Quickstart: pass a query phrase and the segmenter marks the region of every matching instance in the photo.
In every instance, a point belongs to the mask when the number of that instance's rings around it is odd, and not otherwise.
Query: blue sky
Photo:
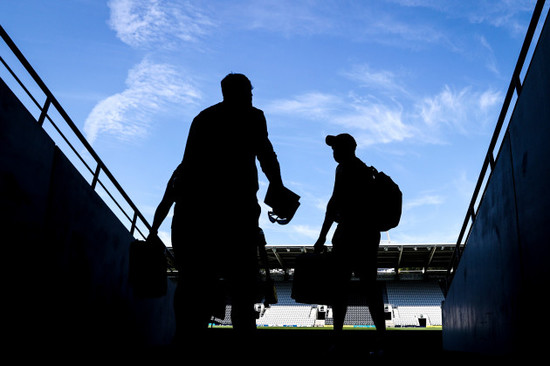
[[[358,140],[358,157],[388,174],[399,184],[404,195],[403,216],[399,226],[388,233],[392,242],[413,243],[456,242],[536,1],[447,1],[425,0],[328,1],[245,0],[225,1],[129,0],[1,0],[0,22],[145,216],[151,221],[167,180],[182,157],[190,122],[199,111],[221,100],[219,81],[229,72],[245,73],[254,85],[254,105],[265,112],[270,137],[278,155],[285,185],[301,196],[301,206],[292,222],[284,227],[269,223],[264,205],[261,222],[269,244],[314,244],[322,224],[325,207],[332,191],[336,164],[324,139],[327,134],[350,133]],[[212,227],[219,220],[233,220],[229,207],[213,207]],[[260,173],[259,201],[263,201],[268,180]],[[169,246],[170,218],[162,226],[162,235]]]

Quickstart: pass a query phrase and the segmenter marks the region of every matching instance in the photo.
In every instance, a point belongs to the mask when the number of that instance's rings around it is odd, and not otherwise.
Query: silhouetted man
[[[349,286],[352,272],[360,277],[362,290],[367,296],[369,309],[373,318],[378,334],[383,335],[385,331],[385,324],[382,293],[376,284],[377,268],[377,252],[380,240],[380,232],[375,226],[374,214],[376,216],[374,181],[371,171],[355,154],[356,142],[352,136],[344,133],[334,136],[330,135],[326,137],[326,143],[333,148],[333,157],[338,164],[336,171],[333,192],[327,206],[325,217],[319,237],[314,246],[316,252],[323,252],[327,234],[333,223],[338,223],[332,239],[332,250],[335,278],[333,311],[334,323],[334,329],[337,335],[342,331],[345,316],[347,311]]]
[[[278,160],[268,136],[264,112],[252,106],[252,85],[245,75],[231,73],[221,81],[223,101],[204,110],[195,117],[191,125],[183,158],[169,182],[164,197],[156,211],[151,233],[155,234],[171,206],[175,202],[172,230],[172,244],[179,274],[175,299],[176,321],[176,340],[184,338],[183,331],[187,330],[191,340],[195,339],[200,331],[207,328],[213,312],[213,307],[221,300],[217,285],[221,277],[228,283],[232,309],[231,316],[233,329],[247,333],[256,328],[254,307],[257,266],[257,247],[260,207],[256,196],[258,188],[257,158],[264,173],[273,187],[283,187]]]

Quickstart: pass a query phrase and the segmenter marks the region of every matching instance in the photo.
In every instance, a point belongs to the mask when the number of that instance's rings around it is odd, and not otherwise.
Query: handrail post
[[[51,104],[51,100],[49,96],[47,96],[46,99],[44,106],[41,109],[41,113],[37,122],[41,126],[43,126],[44,121],[46,117],[48,110]]]
[[[96,190],[95,189],[95,187],[99,179],[99,175],[101,170],[101,164],[102,163],[98,162],[93,178],[91,185],[92,189]]]
[[[130,233],[132,235],[133,235],[136,227],[136,224],[138,215],[137,211],[134,211],[134,213],[131,226]]]
[[[489,155],[489,165],[491,169],[491,171],[493,171],[495,166],[495,161],[492,151]]]
[[[519,74],[515,74],[514,77],[514,83],[516,91],[518,97],[518,99],[520,95],[522,90],[522,84],[520,79]]]

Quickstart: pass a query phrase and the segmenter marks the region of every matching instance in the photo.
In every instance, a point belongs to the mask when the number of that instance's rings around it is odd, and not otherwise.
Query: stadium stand
[[[392,327],[415,327],[442,326],[441,307],[444,295],[437,281],[391,280],[393,281],[383,281],[385,290],[384,302],[387,313],[387,326]],[[332,308],[325,304],[305,304],[297,303],[291,296],[292,281],[281,281],[276,283],[278,298],[278,303],[266,307],[259,302],[256,306],[258,316],[257,323],[258,327],[310,327],[333,326]],[[364,297],[355,290],[353,285],[350,301],[344,324],[351,327],[374,327],[374,323]],[[225,319],[213,318],[213,325],[231,326],[230,314],[231,304],[226,305]]]
[[[441,311],[441,305],[444,300],[444,296],[438,283],[434,282],[400,281],[386,282],[387,301],[392,310],[392,321],[394,325],[398,327],[417,326],[424,326],[429,325],[438,326],[442,326]]]

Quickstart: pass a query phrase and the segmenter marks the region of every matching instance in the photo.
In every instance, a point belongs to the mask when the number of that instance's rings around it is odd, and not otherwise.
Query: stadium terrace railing
[[[0,36],[24,69],[35,83],[45,96],[45,103],[41,105],[23,82],[8,64],[0,55],[0,61],[36,107],[40,112],[37,122],[43,129],[45,120],[49,121],[55,130],[83,165],[88,172],[92,174],[90,185],[96,192],[98,186],[102,187],[106,194],[124,217],[129,221],[129,230],[131,235],[139,234],[142,239],[146,239],[147,234],[150,229],[150,225],[143,215],[130,198],[109,170],[52,93],[45,84],[0,24]],[[87,153],[92,157],[95,168],[91,167],[62,130],[61,126],[57,125],[51,116],[52,106],[69,128],[73,135],[72,139],[77,138],[76,142],[81,143]],[[109,190],[104,181],[100,179],[100,173],[104,174],[107,178],[108,183],[114,187]],[[171,253],[167,250],[167,256],[172,257]],[[120,195],[118,200],[114,195]],[[123,204],[128,206],[123,208]],[[147,233],[142,232],[147,229]],[[111,190],[115,189],[116,193]]]
[[[506,128],[504,128],[505,122],[509,122],[510,117],[509,112],[512,101],[517,99],[521,93],[522,87],[521,75],[529,52],[533,41],[533,37],[538,27],[543,25],[547,16],[540,21],[543,9],[545,4],[545,0],[538,0],[535,6],[531,20],[508,88],[487,153],[483,162],[480,174],[477,181],[462,227],[457,240],[448,270],[447,287],[450,285],[454,273],[457,267],[463,252],[473,224],[476,218],[477,210],[481,202],[488,182],[495,164],[495,158],[494,153],[496,148],[500,148]]]

